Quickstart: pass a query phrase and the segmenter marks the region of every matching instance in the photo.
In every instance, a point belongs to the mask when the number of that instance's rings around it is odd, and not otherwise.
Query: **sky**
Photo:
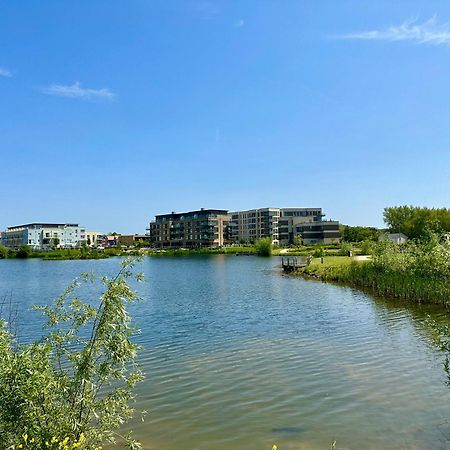
[[[0,0],[0,228],[30,222],[77,222],[91,230],[106,232],[143,233],[155,214],[204,208],[237,210],[264,207],[322,207],[327,218],[351,225],[383,226],[383,207],[407,204],[434,207],[450,207],[450,2],[430,0],[271,0],[30,0],[26,2]]]

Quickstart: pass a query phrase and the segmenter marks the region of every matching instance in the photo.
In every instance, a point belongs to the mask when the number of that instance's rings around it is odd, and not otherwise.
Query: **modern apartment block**
[[[43,250],[53,248],[70,248],[82,246],[86,241],[86,231],[84,227],[81,227],[77,224],[47,223],[31,223],[17,226],[8,227],[7,230],[1,233],[1,244],[9,248],[15,249],[27,244],[34,249]]]
[[[159,215],[155,216],[155,221],[151,222],[149,228],[151,241],[153,246],[159,248],[183,248],[216,247],[221,246],[228,242],[228,226],[229,218],[227,210],[213,209],[202,209],[201,210],[178,213],[173,212],[170,214]]]
[[[244,211],[230,212],[229,235],[231,240],[236,243],[241,242],[253,242],[261,238],[268,237],[272,237],[274,243],[278,243],[278,223],[280,216],[280,208],[261,208]]]
[[[294,244],[296,236],[300,236],[304,244],[339,242],[339,223],[324,221],[324,216],[321,208],[263,208],[244,211],[232,212],[229,226],[230,230],[230,237],[233,242],[253,242],[258,239],[268,237],[272,238],[273,243],[284,245]]]

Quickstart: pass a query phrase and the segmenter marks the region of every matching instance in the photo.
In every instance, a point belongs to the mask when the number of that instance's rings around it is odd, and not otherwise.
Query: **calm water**
[[[140,358],[148,379],[138,389],[138,407],[150,412],[145,422],[136,422],[131,425],[146,449],[171,450],[270,449],[274,441],[281,449],[328,449],[335,438],[339,449],[449,449],[450,390],[446,387],[441,354],[435,350],[426,320],[427,314],[439,321],[445,320],[445,314],[437,308],[414,307],[372,297],[351,289],[282,276],[277,268],[278,260],[252,257],[217,256],[206,258],[147,258],[137,269],[146,273],[147,282],[138,287],[144,301],[132,307],[142,333],[138,338],[145,347]],[[0,295],[11,295],[21,306],[21,334],[23,338],[39,335],[40,316],[27,310],[33,304],[51,302],[79,272],[92,271],[103,274],[114,274],[119,266],[119,259],[79,261],[0,260]]]

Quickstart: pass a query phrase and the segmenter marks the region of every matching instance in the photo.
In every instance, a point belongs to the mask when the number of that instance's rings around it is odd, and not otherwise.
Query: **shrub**
[[[268,237],[269,238],[263,238],[258,240],[255,244],[256,251],[258,255],[263,256],[271,256],[272,254],[273,247],[272,243],[272,239]]]
[[[373,241],[365,240],[367,241],[363,241],[361,245],[361,254],[364,255],[368,255],[372,254],[374,245]]]
[[[31,250],[29,246],[25,245],[22,245],[16,253],[16,258],[19,258],[24,259],[30,257],[31,253]]]
[[[8,257],[9,250],[8,252],[8,250],[5,246],[1,245],[0,246],[0,259],[4,259]]]
[[[347,242],[343,242],[340,247],[339,252],[338,250],[338,255],[345,256],[346,256],[351,252],[353,248],[351,244]]]
[[[67,448],[56,446],[65,441],[67,447],[93,449],[103,444],[116,442],[120,425],[132,417],[133,411],[129,404],[133,399],[133,387],[143,378],[135,363],[137,347],[130,339],[135,332],[125,305],[136,300],[137,296],[127,283],[127,279],[132,276],[130,270],[131,262],[126,260],[116,278],[101,278],[105,290],[96,305],[84,303],[74,293],[81,284],[95,281],[93,276],[87,274],[74,281],[56,301],[54,305],[36,308],[47,318],[48,334],[41,340],[24,345],[17,344],[4,321],[0,321],[0,449],[28,448],[23,445],[25,437],[33,450],[42,450],[50,448]],[[141,448],[137,442],[126,436],[125,440],[130,449]],[[54,443],[56,447],[49,447],[47,443]]]

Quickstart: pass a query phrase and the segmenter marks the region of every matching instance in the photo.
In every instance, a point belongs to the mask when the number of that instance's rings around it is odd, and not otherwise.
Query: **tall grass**
[[[374,248],[372,260],[367,262],[354,262],[350,264],[325,267],[313,266],[307,268],[307,272],[314,274],[325,280],[343,282],[356,286],[370,288],[379,294],[418,302],[437,303],[450,306],[450,236],[446,235],[440,237],[433,234],[421,242],[413,241],[401,246],[397,245],[385,240],[376,244]]]

